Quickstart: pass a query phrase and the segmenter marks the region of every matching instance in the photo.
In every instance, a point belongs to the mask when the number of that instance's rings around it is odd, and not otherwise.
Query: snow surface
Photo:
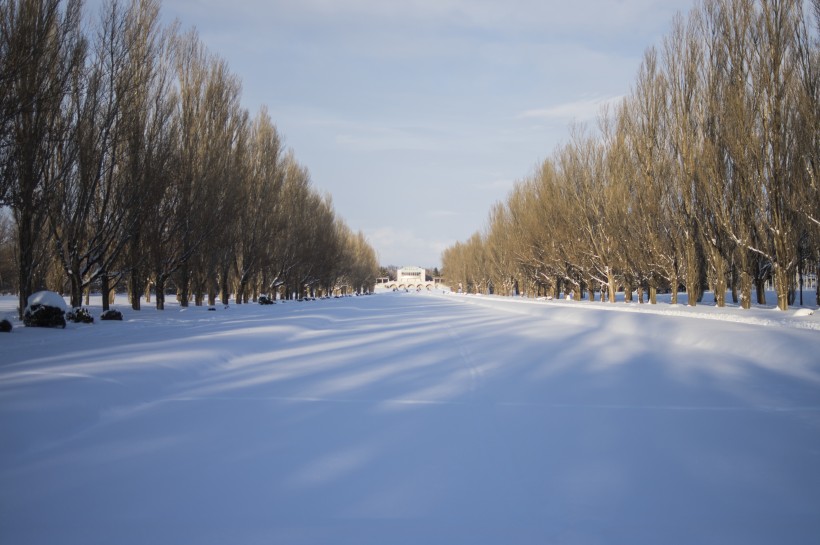
[[[820,328],[817,314],[796,317],[794,312],[593,303],[394,293],[381,295],[269,306],[241,305],[210,312],[203,308],[131,311],[119,300],[126,321],[70,324],[63,330],[18,327],[0,340],[0,544],[647,544],[816,544],[820,533]],[[0,313],[12,314],[17,300],[0,297]]]

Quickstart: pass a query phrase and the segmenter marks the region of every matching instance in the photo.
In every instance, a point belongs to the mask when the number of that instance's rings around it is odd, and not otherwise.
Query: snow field
[[[785,317],[763,309],[731,322],[704,306],[699,313],[666,305],[616,312],[591,303],[537,303],[476,297],[392,293],[377,296],[208,311],[203,308],[125,311],[125,323],[69,324],[66,330],[18,328],[0,342],[0,543],[249,543],[387,543],[568,544],[815,543],[820,531],[820,337],[815,316]],[[0,298],[0,312],[15,302]]]

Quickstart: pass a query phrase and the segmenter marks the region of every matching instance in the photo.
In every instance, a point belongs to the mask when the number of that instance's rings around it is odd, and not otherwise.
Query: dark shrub
[[[94,322],[94,319],[87,308],[76,308],[69,311],[66,315],[66,319],[72,322],[77,323],[84,323],[89,324]]]
[[[101,320],[115,320],[120,321],[124,318],[120,311],[114,309],[110,309],[102,313],[100,317]]]
[[[4,319],[0,321],[0,332],[11,332],[12,330],[12,325],[10,321],[6,319]]]
[[[66,322],[63,310],[56,307],[39,304],[29,305],[25,310],[23,320],[26,327],[58,327],[65,328]]]

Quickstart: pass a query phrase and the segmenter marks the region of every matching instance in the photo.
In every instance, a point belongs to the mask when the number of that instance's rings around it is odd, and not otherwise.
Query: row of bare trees
[[[154,286],[157,308],[163,308],[166,289],[172,282],[183,305],[236,297],[238,302],[280,289],[289,295],[315,289],[367,289],[374,284],[378,269],[375,254],[362,235],[354,233],[335,214],[331,202],[313,189],[308,171],[286,147],[265,108],[252,118],[241,105],[241,82],[224,60],[206,50],[195,31],[182,32],[178,25],[162,26],[159,0],[108,0],[88,25],[79,0],[5,0],[0,5],[0,205],[0,218],[13,217],[13,240],[21,312],[33,290],[47,286],[69,292],[72,305],[79,306],[84,292],[97,284],[105,294],[125,282],[136,310],[148,286]]]
[[[574,126],[569,139],[533,175],[517,184],[505,202],[492,208],[486,228],[443,252],[444,275],[451,285],[461,283],[476,292],[512,293],[516,290],[555,295],[564,290],[615,302],[615,292],[623,289],[629,301],[634,290],[654,302],[658,290],[670,290],[675,303],[679,286],[685,288],[690,306],[699,302],[705,289],[713,290],[717,306],[724,306],[727,290],[743,308],[750,308],[753,289],[758,302],[765,303],[764,282],[773,279],[779,309],[789,308],[807,263],[820,263],[820,0],[809,5],[801,0],[707,0],[685,17],[679,15],[660,49],[647,49],[631,94],[616,107],[599,115],[598,132]]]

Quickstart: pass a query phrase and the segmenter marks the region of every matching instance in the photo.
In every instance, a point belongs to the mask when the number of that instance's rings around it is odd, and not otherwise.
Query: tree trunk
[[[799,293],[799,305],[802,307],[804,303],[803,300],[804,277],[803,274],[803,265],[802,267],[803,260],[801,259],[798,263],[798,273],[799,281],[798,285]]]
[[[731,288],[732,300],[733,304],[738,304],[738,283],[739,281],[737,267],[733,261],[731,268]]]
[[[609,269],[607,270],[608,290],[609,303],[616,303],[616,279],[613,270]]]
[[[193,299],[195,306],[202,306],[204,302],[205,284],[206,280],[203,280],[203,276],[201,271],[197,271],[193,276],[192,281],[191,298]]]
[[[78,308],[82,306],[83,289],[82,280],[77,269],[80,267],[78,267],[71,271],[70,272],[69,276],[70,292],[70,306],[73,308]]]
[[[105,311],[109,310],[110,308],[109,300],[110,294],[109,278],[107,273],[103,272],[100,279],[101,281],[102,310]]]
[[[698,253],[694,241],[687,241],[686,248],[686,275],[685,282],[688,302],[688,306],[696,306],[700,298],[701,273],[700,275],[701,265],[698,258]]]
[[[136,267],[131,270],[129,278],[129,291],[131,306],[133,310],[141,311],[141,304],[142,286],[140,286],[140,270]]]
[[[213,277],[209,279],[208,285],[209,283],[208,292],[208,306],[212,307],[216,305],[217,294],[218,288],[218,281]]]
[[[675,305],[678,304],[678,289],[680,282],[680,277],[678,271],[678,266],[676,259],[673,266],[672,277],[670,280],[671,286],[671,304]]]
[[[739,275],[740,293],[740,304],[742,309],[749,310],[751,305],[752,276],[745,270],[741,270]]]
[[[229,299],[230,295],[229,291],[228,272],[227,270],[223,270],[220,278],[221,288],[221,301],[224,306],[229,306]]]
[[[180,276],[180,285],[178,286],[179,302],[181,307],[185,308],[189,306],[190,290],[190,275],[187,266],[183,266]]]
[[[790,286],[789,275],[789,271],[780,265],[775,263],[773,273],[778,302],[777,305],[779,310],[783,311],[788,310],[790,293],[789,292]]]
[[[18,304],[19,302],[18,315],[19,319],[23,320],[23,314],[26,307],[28,298],[33,292],[32,279],[33,281],[34,239],[32,226],[33,222],[33,217],[31,211],[25,206],[19,213],[18,218],[18,242],[19,260],[18,283]]]
[[[817,264],[815,280],[816,282],[816,303],[819,307],[820,305],[820,260],[818,260]]]
[[[158,275],[155,282],[156,304],[156,310],[164,310],[165,294],[165,279],[162,275]]]
[[[247,288],[247,279],[243,276],[240,280],[236,293],[235,302],[239,305],[247,302],[246,290]]]
[[[261,294],[265,295],[270,296],[272,295],[268,280],[267,272],[264,269],[261,274],[260,283],[261,289],[260,287]]]
[[[715,261],[714,265],[715,271],[715,279],[714,288],[715,302],[717,307],[725,307],[727,286],[726,279],[726,261],[719,256],[715,256]],[[713,249],[713,254],[716,253]]]
[[[767,305],[765,286],[765,280],[761,278],[756,278],[754,282],[756,287],[757,303],[760,305]]]

